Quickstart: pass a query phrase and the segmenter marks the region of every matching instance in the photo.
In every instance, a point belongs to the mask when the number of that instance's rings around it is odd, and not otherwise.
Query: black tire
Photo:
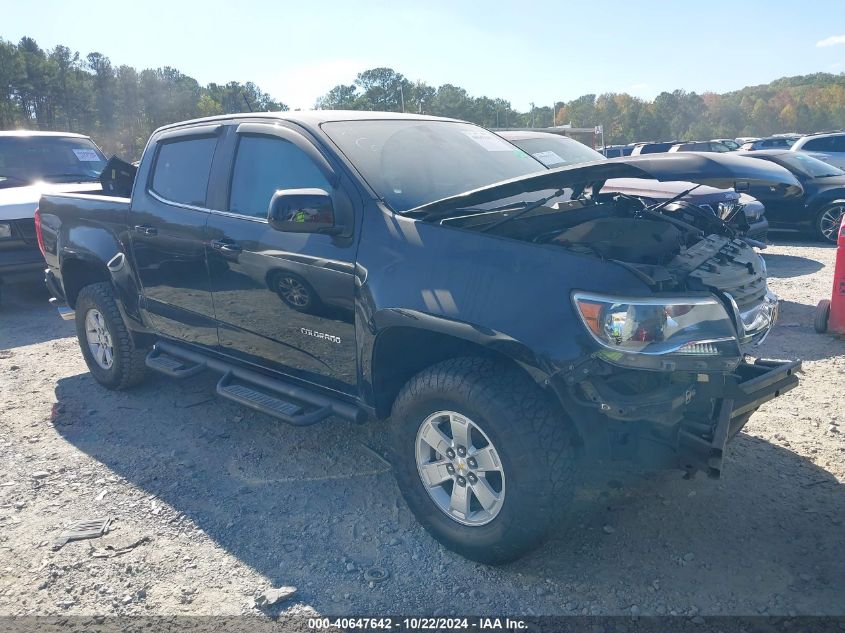
[[[299,275],[290,272],[282,271],[274,272],[270,277],[269,284],[271,288],[279,297],[285,305],[292,309],[302,313],[311,314],[318,312],[322,309],[322,304],[317,294],[309,283]],[[286,282],[289,284],[295,284],[298,289],[297,296],[304,299],[304,303],[297,303],[290,294],[290,291],[281,285]]]
[[[814,328],[816,332],[821,333],[827,332],[831,304],[830,300],[821,300],[816,307],[814,321]]]
[[[845,202],[839,201],[823,206],[816,214],[813,224],[813,231],[817,239],[827,243],[836,244],[838,240],[839,228],[845,207]],[[838,217],[838,221],[834,218]],[[833,215],[833,220],[830,219]]]
[[[478,357],[464,357],[441,362],[414,376],[403,388],[394,403],[389,427],[391,456],[398,485],[406,501],[420,523],[444,546],[470,559],[487,564],[500,564],[515,560],[534,548],[542,541],[553,521],[565,511],[572,486],[575,460],[570,423],[553,403],[551,397],[519,370],[499,362]],[[438,507],[424,486],[417,468],[416,453],[417,434],[422,423],[432,414],[444,410],[453,411],[471,420],[487,435],[499,454],[507,483],[506,493],[498,514],[488,524],[474,526],[463,525]]]
[[[127,388],[139,383],[144,379],[146,370],[145,359],[148,349],[136,347],[131,336],[124,323],[115,300],[112,285],[106,281],[86,286],[80,292],[75,303],[75,320],[77,335],[82,353],[90,372],[100,384],[110,389],[118,390]],[[87,314],[92,309],[97,310],[102,316],[113,346],[113,360],[110,368],[104,368],[95,360],[87,342],[86,327],[85,323]]]

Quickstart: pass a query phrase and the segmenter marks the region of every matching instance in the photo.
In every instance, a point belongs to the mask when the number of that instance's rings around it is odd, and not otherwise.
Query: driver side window
[[[255,135],[242,135],[239,140],[233,169],[228,210],[233,213],[266,219],[270,201],[276,190],[283,189],[320,188],[331,194],[332,187],[315,163],[301,150],[292,143],[275,137]]]

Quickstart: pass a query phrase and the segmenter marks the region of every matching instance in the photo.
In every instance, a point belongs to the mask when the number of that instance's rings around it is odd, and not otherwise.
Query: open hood
[[[468,208],[531,192],[565,188],[582,189],[602,184],[609,179],[623,178],[650,179],[660,181],[685,181],[723,189],[734,188],[739,192],[747,191],[751,186],[768,188],[775,197],[787,197],[800,196],[803,192],[800,182],[788,170],[770,162],[724,153],[706,153],[685,152],[681,153],[654,154],[626,157],[562,167],[505,181],[443,199],[406,211],[406,215],[420,215],[439,214],[452,209]]]

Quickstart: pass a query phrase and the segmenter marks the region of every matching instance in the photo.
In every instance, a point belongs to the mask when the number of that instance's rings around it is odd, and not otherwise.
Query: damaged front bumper
[[[717,479],[721,474],[726,445],[745,425],[753,413],[763,404],[794,388],[797,384],[802,361],[757,360],[752,363],[744,360],[730,373],[715,372],[709,373],[667,372],[659,379],[653,372],[623,371],[595,358],[563,376],[555,387],[578,430],[589,462],[600,468],[612,462],[622,462],[647,470],[684,469],[690,472],[702,471]],[[651,385],[636,382],[647,373],[657,382]]]
[[[758,359],[753,364],[743,363],[738,367],[736,373],[728,377],[725,383],[725,396],[717,401],[715,409],[715,423],[707,431],[694,424],[681,424],[678,434],[678,447],[680,466],[691,470],[704,470],[710,477],[720,478],[726,444],[745,426],[752,414],[763,404],[794,388],[799,382],[797,374],[801,368],[801,361],[783,361]]]

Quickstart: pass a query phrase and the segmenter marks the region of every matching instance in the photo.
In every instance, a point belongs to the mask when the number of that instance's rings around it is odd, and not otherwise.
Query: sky
[[[310,109],[317,98],[339,83],[352,83],[360,71],[379,66],[391,67],[413,81],[422,80],[435,87],[448,82],[462,87],[472,95],[507,98],[520,111],[592,93],[625,92],[651,100],[660,91],[678,89],[723,92],[770,81],[779,77],[818,72],[845,73],[845,0],[700,0],[666,1],[543,0],[469,2],[430,0],[419,2],[352,0],[318,0],[291,2],[283,0],[168,0],[144,0],[128,2],[0,0],[0,38],[16,43],[24,35],[32,37],[45,49],[61,43],[84,55],[96,51],[108,56],[114,65],[128,64],[139,69],[171,66],[203,83],[252,82],[292,108]]]

